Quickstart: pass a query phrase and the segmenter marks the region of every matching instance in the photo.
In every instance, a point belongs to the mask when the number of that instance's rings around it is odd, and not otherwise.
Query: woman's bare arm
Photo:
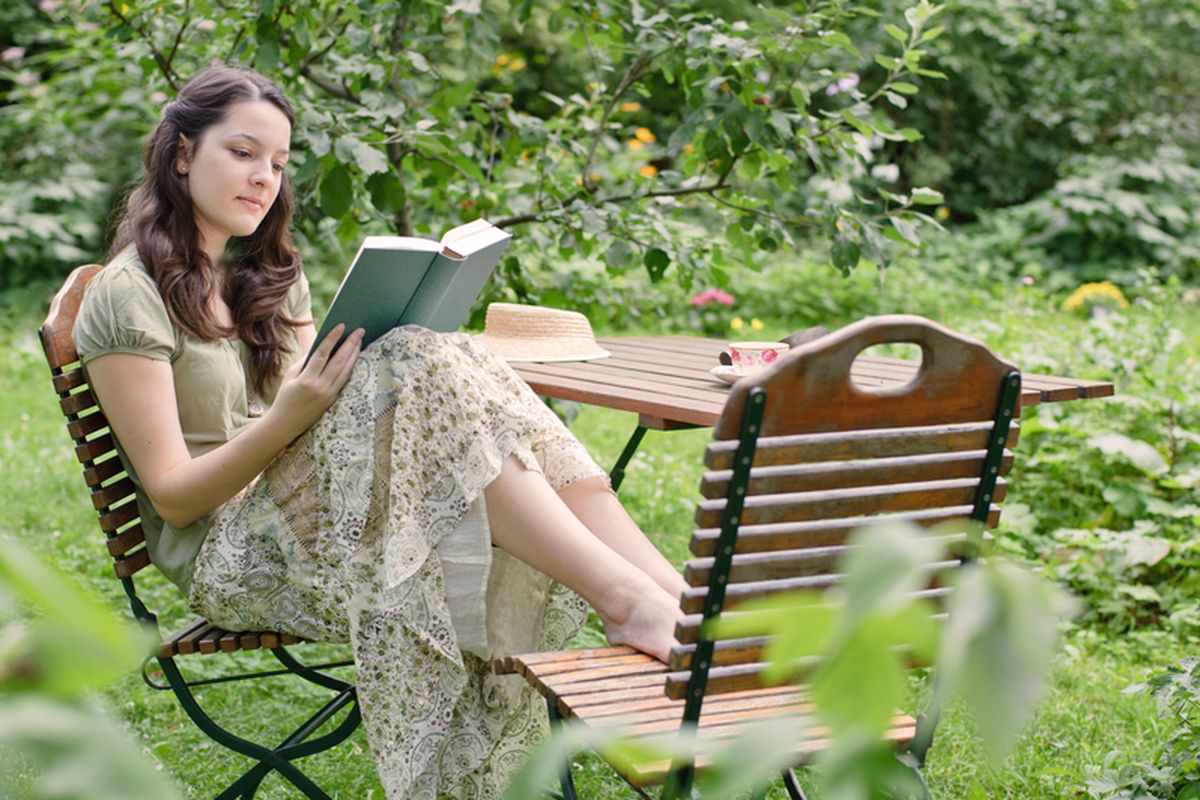
[[[349,377],[360,350],[362,331],[355,331],[331,357],[330,352],[342,330],[340,325],[327,336],[302,371],[297,363],[285,374],[270,410],[233,439],[196,459],[187,450],[179,420],[171,366],[166,362],[129,354],[107,354],[88,363],[89,379],[116,436],[121,443],[155,509],[172,527],[183,527],[222,505],[249,484],[289,443],[315,423],[333,402]],[[311,325],[297,330],[302,352],[306,352],[315,335]]]

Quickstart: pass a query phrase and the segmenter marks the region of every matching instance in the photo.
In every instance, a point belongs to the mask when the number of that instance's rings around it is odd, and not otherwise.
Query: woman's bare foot
[[[666,663],[672,648],[678,644],[674,634],[676,622],[683,617],[678,601],[646,576],[641,586],[634,586],[627,582],[615,583],[602,609],[597,606],[597,613],[604,625],[606,637],[611,644],[623,644],[631,646]]]

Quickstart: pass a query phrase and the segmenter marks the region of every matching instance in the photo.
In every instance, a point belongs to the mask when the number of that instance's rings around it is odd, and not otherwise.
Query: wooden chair
[[[320,670],[353,663],[348,661],[309,666],[296,659],[286,648],[299,642],[295,636],[267,631],[226,631],[200,617],[163,640],[152,657],[161,667],[168,684],[157,683],[143,667],[143,679],[154,689],[173,691],[187,714],[208,736],[224,746],[257,762],[218,796],[222,798],[253,797],[265,775],[275,769],[309,798],[327,800],[328,796],[292,762],[296,759],[326,750],[346,739],[361,722],[354,685]],[[87,483],[117,578],[121,581],[135,619],[158,632],[158,621],[137,595],[134,576],[150,564],[131,481],[116,454],[114,436],[87,383],[71,335],[85,285],[101,267],[89,264],[73,271],[55,297],[39,333],[63,414]],[[191,689],[197,686],[283,675],[292,674],[334,693],[308,720],[274,746],[261,745],[234,734],[206,714]],[[221,654],[257,649],[268,649],[284,668],[188,681],[175,661],[186,656]],[[350,710],[333,729],[317,737],[313,735],[343,708]],[[270,714],[270,709],[249,708],[248,715]]]
[[[620,725],[637,738],[695,725],[700,744],[734,736],[750,721],[806,715],[803,686],[767,686],[760,678],[765,637],[717,640],[710,622],[746,601],[788,591],[828,587],[838,582],[837,565],[850,532],[881,517],[909,521],[923,527],[972,520],[994,528],[999,511],[1018,431],[1020,374],[981,345],[916,316],[891,316],[865,320],[795,349],[767,371],[740,380],[732,389],[705,456],[706,468],[685,577],[690,586],[681,601],[687,619],[676,628],[678,642],[666,665],[624,646],[512,656],[495,662],[498,673],[519,673],[545,696],[552,720],[576,720],[591,726]],[[922,366],[910,385],[886,390],[857,387],[849,376],[851,363],[865,347],[892,342],[915,342],[922,350]],[[696,771],[706,767],[702,756],[697,762],[620,765],[617,769],[642,797],[647,786],[664,783],[663,797],[687,796]],[[897,711],[886,737],[923,763],[936,723],[936,708],[917,719]],[[794,763],[802,764],[827,743],[808,738]],[[805,797],[790,768],[783,777],[791,798]],[[949,590],[932,584],[919,594],[942,601]],[[563,796],[576,797],[568,768],[562,779]],[[954,557],[939,567],[962,565],[964,558]]]

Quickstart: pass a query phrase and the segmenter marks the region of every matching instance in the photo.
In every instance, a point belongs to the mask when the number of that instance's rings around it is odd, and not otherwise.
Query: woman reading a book
[[[237,630],[273,629],[319,640],[352,642],[364,721],[382,782],[392,798],[433,798],[438,793],[488,797],[504,784],[525,748],[540,735],[541,706],[528,690],[490,674],[489,655],[562,646],[584,619],[583,598],[599,612],[608,638],[665,659],[671,645],[683,581],[622,510],[603,473],[561,423],[510,369],[467,336],[400,327],[360,352],[358,331],[336,350],[337,328],[301,364],[315,337],[306,280],[288,232],[292,203],[285,169],[294,114],[278,87],[252,71],[216,66],[196,76],[166,108],[144,151],[146,176],[130,195],[107,265],[89,284],[74,332],[90,381],[122,446],[121,457],[134,480],[152,561],[188,595],[190,606],[221,627]]]

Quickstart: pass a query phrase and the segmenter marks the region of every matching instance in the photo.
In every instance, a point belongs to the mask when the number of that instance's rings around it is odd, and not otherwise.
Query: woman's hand
[[[267,414],[297,437],[314,424],[335,401],[351,374],[360,352],[364,331],[360,328],[351,333],[337,350],[332,352],[344,330],[344,325],[339,323],[322,341],[304,366],[299,360],[285,372],[274,400]]]

